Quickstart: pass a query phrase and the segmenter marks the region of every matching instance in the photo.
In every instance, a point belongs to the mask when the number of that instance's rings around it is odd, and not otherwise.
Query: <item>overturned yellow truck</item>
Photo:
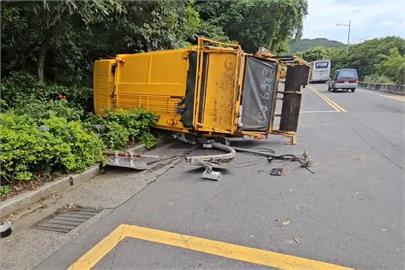
[[[244,52],[239,45],[222,43],[199,37],[197,45],[189,48],[130,54],[118,54],[114,59],[104,59],[96,61],[94,67],[94,107],[96,114],[101,115],[107,110],[141,108],[156,113],[159,117],[156,127],[181,134],[211,137],[219,136],[228,137],[267,138],[268,134],[280,134],[294,138],[297,127],[301,98],[300,88],[308,82],[309,64],[296,57],[274,57],[268,53],[249,54]],[[283,91],[278,90],[281,65],[287,66],[287,74]],[[276,113],[276,107],[281,105],[281,113]],[[281,120],[275,121],[278,116]]]

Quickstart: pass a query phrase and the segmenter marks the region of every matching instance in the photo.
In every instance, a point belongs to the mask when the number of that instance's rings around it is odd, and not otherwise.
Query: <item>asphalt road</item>
[[[297,145],[287,145],[288,139],[275,136],[264,142],[241,142],[237,145],[253,148],[264,147],[273,149],[278,153],[308,153],[313,162],[314,174],[292,163],[271,163],[259,157],[239,152],[220,182],[201,180],[201,171],[182,162],[162,176],[155,182],[114,210],[79,236],[55,252],[39,265],[39,269],[66,269],[100,241],[122,224],[142,226],[140,237],[110,236],[117,246],[108,251],[95,248],[96,252],[89,257],[96,269],[258,269],[266,267],[250,263],[245,259],[229,259],[224,255],[233,253],[229,250],[221,253],[228,243],[311,259],[359,269],[405,269],[404,245],[405,239],[404,199],[405,143],[405,97],[395,96],[359,89],[354,93],[327,92],[324,84],[314,84],[304,90]],[[169,237],[168,244],[162,244],[163,234],[157,232],[159,240],[152,241],[154,233],[148,235],[149,228],[223,242],[214,248],[219,256],[196,251],[184,239],[185,249],[173,246],[176,236]],[[273,167],[283,167],[287,175],[277,177],[268,175]],[[204,246],[205,240],[195,240]]]

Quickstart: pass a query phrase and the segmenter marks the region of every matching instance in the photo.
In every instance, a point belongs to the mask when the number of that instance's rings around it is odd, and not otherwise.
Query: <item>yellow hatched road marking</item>
[[[122,224],[119,226],[102,240],[93,247],[78,260],[69,267],[68,270],[73,270],[73,269],[77,270],[90,269],[98,262],[109,252],[123,239],[126,237],[123,233],[126,225]]]
[[[321,93],[316,89],[311,86],[308,85],[308,88],[317,95],[321,98],[336,111],[339,112],[346,112],[346,110],[335,102],[325,95]]]
[[[97,244],[68,268],[74,270],[78,269],[82,270],[91,268],[95,265],[124,238],[128,237],[182,248],[196,251],[232,259],[271,267],[290,270],[314,270],[318,269],[337,270],[348,270],[352,268],[342,266],[314,260],[285,254],[254,248],[191,236],[165,231],[148,228],[132,225],[126,225],[122,224],[116,229]]]

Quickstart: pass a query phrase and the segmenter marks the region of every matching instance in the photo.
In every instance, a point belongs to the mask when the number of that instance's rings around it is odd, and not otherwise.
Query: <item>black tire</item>
[[[355,88],[351,88],[353,89],[350,89],[353,94],[355,92]]]

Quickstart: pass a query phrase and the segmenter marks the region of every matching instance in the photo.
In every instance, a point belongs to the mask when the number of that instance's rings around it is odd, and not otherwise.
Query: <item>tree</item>
[[[198,31],[201,25],[199,14],[195,9],[193,0],[166,1],[164,0],[146,1],[103,0],[77,1],[68,0],[58,1],[51,1],[47,0],[43,2],[26,2],[8,1],[2,2],[1,20],[2,24],[2,76],[13,70],[26,70],[32,72],[36,72],[39,80],[44,83],[45,78],[67,84],[71,83],[88,84],[92,65],[95,59],[102,57],[113,56],[117,53],[130,53],[161,49],[168,49],[186,45],[186,39]]]
[[[18,48],[14,55],[9,55],[15,59],[10,59],[12,66],[5,66],[6,70],[14,67],[19,62],[25,63],[28,61],[35,62],[37,67],[37,73],[39,81],[43,83],[45,78],[45,65],[48,52],[59,44],[71,42],[72,34],[77,26],[85,28],[93,22],[100,21],[107,16],[113,11],[120,10],[121,2],[113,0],[89,1],[76,1],[66,0],[64,1],[24,2],[18,2],[6,1],[2,3],[2,44],[5,50],[13,48]]]
[[[197,2],[200,16],[212,24],[222,27],[223,30],[230,39],[238,41],[247,52],[255,52],[259,47],[263,46],[275,52],[286,51],[291,40],[299,38],[301,36],[303,24],[303,18],[307,13],[307,0],[243,0],[239,1],[201,1]]]
[[[2,78],[12,71],[24,70],[36,74],[41,83],[47,80],[65,84],[91,85],[91,71],[94,60],[103,57],[112,57],[118,53],[133,53],[145,51],[183,47],[189,44],[190,38],[197,34],[224,41],[234,40],[239,41],[245,50],[253,52],[262,45],[274,51],[283,51],[291,39],[301,36],[302,19],[306,12],[307,4],[306,0],[250,0],[232,1],[182,0],[172,1],[162,0],[146,1],[100,0],[77,1],[71,0],[50,1],[50,0],[26,2],[9,0],[2,1],[1,18],[2,60],[1,58]]]
[[[305,60],[309,62],[322,59],[329,59],[329,55],[328,50],[322,47],[314,47],[302,53],[299,53],[298,55]]]
[[[383,55],[381,54],[378,56],[381,60],[381,62],[375,65],[376,74],[386,77],[399,84],[405,84],[405,55],[401,55],[397,47],[393,47],[388,55]]]
[[[389,67],[393,69],[393,63],[400,61],[400,57],[397,55],[405,55],[405,40],[401,38],[388,36],[390,37],[372,39],[356,44],[352,45],[348,56],[344,48],[312,48],[300,54],[305,59],[309,61],[314,60],[317,53],[318,53],[324,57],[332,60],[332,69],[335,70],[341,68],[353,68],[357,69],[360,78],[363,79],[368,75],[380,73],[382,74],[382,70]],[[394,77],[392,70],[390,75],[385,76],[394,81],[400,81],[401,75],[403,78],[403,71]],[[388,58],[391,59],[387,67],[383,68],[380,64]],[[399,69],[402,64],[399,64],[398,67]],[[392,51],[395,47],[397,50]],[[376,70],[380,67],[379,71]]]

